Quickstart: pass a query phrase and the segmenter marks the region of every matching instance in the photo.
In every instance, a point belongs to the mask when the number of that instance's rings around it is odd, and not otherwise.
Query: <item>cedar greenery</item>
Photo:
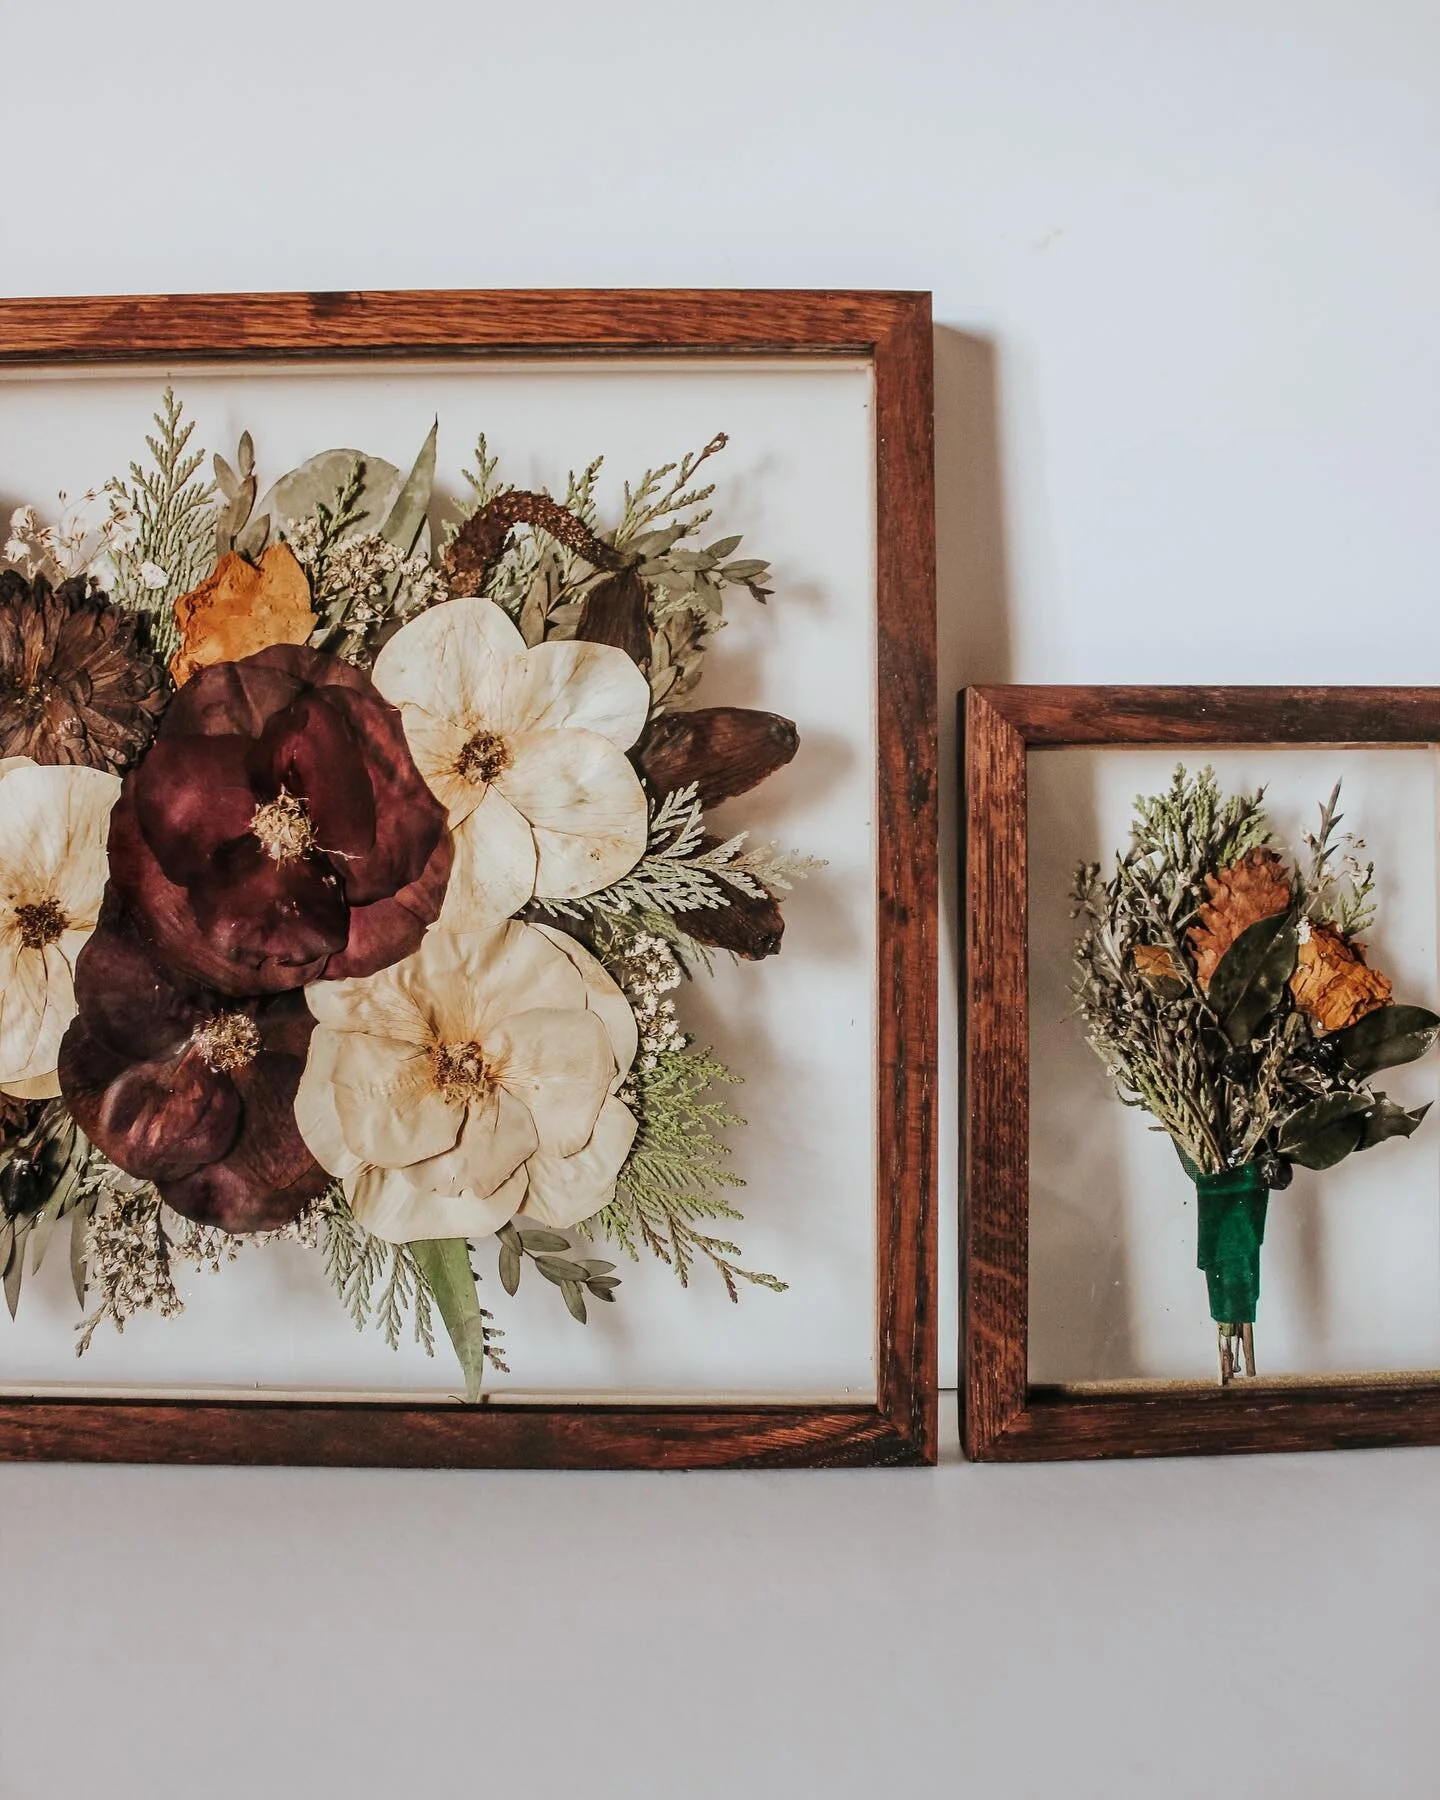
[[[742,1080],[710,1052],[690,1048],[660,1052],[650,1070],[637,1065],[629,1085],[640,1123],[634,1147],[618,1181],[615,1199],[580,1229],[607,1236],[634,1261],[642,1247],[673,1268],[682,1286],[687,1286],[697,1259],[708,1259],[719,1274],[732,1301],[738,1301],[740,1280],[782,1293],[789,1285],[775,1276],[739,1266],[740,1246],[699,1229],[702,1222],[739,1219],[743,1216],[723,1198],[723,1190],[746,1185],[723,1160],[730,1154],[719,1133],[742,1122],[719,1098],[706,1098],[711,1087]]]

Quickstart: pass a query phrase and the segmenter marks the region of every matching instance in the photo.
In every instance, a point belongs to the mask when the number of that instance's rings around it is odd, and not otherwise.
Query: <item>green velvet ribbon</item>
[[[1194,1175],[1198,1201],[1197,1264],[1206,1275],[1212,1319],[1218,1323],[1237,1325],[1255,1322],[1260,1286],[1260,1253],[1264,1235],[1269,1189],[1256,1163],[1216,1173]]]

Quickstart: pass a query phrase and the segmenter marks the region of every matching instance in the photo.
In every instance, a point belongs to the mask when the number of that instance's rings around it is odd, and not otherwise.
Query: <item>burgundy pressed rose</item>
[[[294,1100],[307,1057],[314,1020],[300,992],[236,999],[163,965],[139,927],[111,904],[77,960],[75,985],[78,1010],[59,1051],[61,1093],[85,1135],[124,1172],[153,1183],[167,1204],[185,1217],[235,1233],[279,1228],[293,1220],[329,1181],[307,1149],[295,1123]]]
[[[276,993],[322,979],[367,976],[412,953],[441,908],[452,860],[445,815],[413,764],[398,711],[380,696],[366,673],[340,659],[297,645],[275,645],[241,660],[205,668],[187,682],[166,713],[152,748],[127,781],[112,817],[109,851],[112,886],[141,923],[164,959],[226,994]]]

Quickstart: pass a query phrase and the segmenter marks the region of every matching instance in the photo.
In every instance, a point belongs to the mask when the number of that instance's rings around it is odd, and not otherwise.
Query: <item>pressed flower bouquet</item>
[[[24,505],[12,515],[0,569],[0,1263],[10,1312],[58,1230],[68,1232],[82,1351],[100,1326],[180,1309],[176,1264],[224,1268],[247,1242],[283,1237],[313,1248],[354,1320],[430,1347],[443,1324],[474,1399],[487,1364],[504,1370],[503,1330],[478,1291],[474,1247],[497,1237],[499,1283],[513,1295],[527,1269],[582,1323],[621,1288],[604,1246],[669,1262],[682,1281],[708,1263],[728,1290],[785,1283],[740,1262],[722,1132],[733,1120],[717,1089],[735,1076],[686,1032],[675,995],[718,954],[760,961],[782,946],[782,899],[810,861],[712,829],[710,813],[791,761],[799,740],[789,719],[753,708],[699,705],[697,689],[728,599],[768,600],[768,564],[705,532],[710,464],[725,437],[626,486],[618,520],[600,520],[595,462],[557,495],[510,486],[481,438],[464,502],[438,524],[436,425],[408,470],[350,450],[324,450],[264,486],[248,432],[231,456],[202,454],[178,400],[167,392],[146,457],[75,503]]]
[[[1425,1055],[1440,1032],[1436,1013],[1396,998],[1391,979],[1372,962],[1366,943],[1376,921],[1375,872],[1360,839],[1340,831],[1339,785],[1320,808],[1318,825],[1292,847],[1275,836],[1261,791],[1226,795],[1209,768],[1193,775],[1181,767],[1166,791],[1135,801],[1131,841],[1109,867],[1084,863],[1076,874],[1072,900],[1082,929],[1074,948],[1074,991],[1081,1023],[1123,1102],[1149,1114],[1170,1137],[1196,1194],[1196,1252],[1218,1337],[1221,1382],[1256,1373],[1254,1338],[1269,1195],[1290,1187],[1296,1168],[1324,1172],[1361,1150],[1389,1156],[1422,1125],[1428,1107],[1407,1108],[1378,1088],[1377,1075]]]

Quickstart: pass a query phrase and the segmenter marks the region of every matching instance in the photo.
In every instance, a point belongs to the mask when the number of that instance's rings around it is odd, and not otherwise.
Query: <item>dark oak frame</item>
[[[1027,1371],[1029,1220],[1028,1136],[1027,755],[1031,748],[1074,746],[1216,747],[1226,745],[1430,745],[1440,742],[1440,689],[1040,687],[973,687],[962,696],[962,824],[965,897],[963,1100],[965,1211],[962,1223],[962,1421],[966,1453],[975,1460],[1020,1460],[1316,1449],[1440,1443],[1440,1379],[1423,1375],[1236,1384],[1227,1388],[1067,1388],[1029,1384]]]
[[[0,1459],[478,1467],[672,1468],[933,1463],[936,1439],[936,793],[932,335],[928,293],[707,290],[525,291],[0,299],[0,364],[162,363],[302,359],[660,356],[703,359],[861,357],[873,366],[876,481],[877,953],[877,1401],[873,1404],[491,1404],[466,1409],[451,1404],[234,1400],[0,1398]]]

